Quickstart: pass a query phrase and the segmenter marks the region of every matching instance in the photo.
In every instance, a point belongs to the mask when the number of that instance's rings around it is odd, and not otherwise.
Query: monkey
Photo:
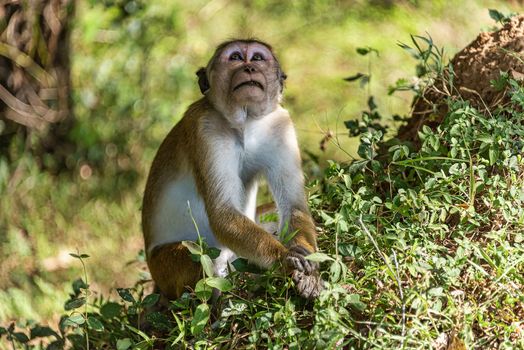
[[[281,106],[285,75],[270,45],[256,39],[229,40],[219,45],[206,66],[197,70],[198,84],[203,96],[188,107],[187,111],[162,142],[153,161],[146,184],[142,208],[142,225],[148,266],[157,289],[168,299],[176,299],[187,289],[193,288],[202,275],[201,266],[193,261],[182,241],[196,241],[199,234],[209,246],[220,248],[221,252],[214,262],[215,275],[227,276],[230,262],[240,256],[265,269],[278,262],[292,276],[299,294],[306,298],[317,297],[324,286],[318,272],[318,264],[304,258],[317,250],[315,225],[307,205],[301,161],[295,130],[288,111]],[[279,231],[287,227],[288,232],[296,232],[290,242],[285,245],[255,222],[258,181],[262,176],[267,179],[279,216]]]

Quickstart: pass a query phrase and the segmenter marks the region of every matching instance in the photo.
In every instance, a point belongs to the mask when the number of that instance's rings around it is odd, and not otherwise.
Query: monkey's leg
[[[176,299],[182,294],[187,287],[194,288],[197,281],[202,278],[202,269],[201,265],[193,261],[190,256],[190,252],[179,242],[159,246],[153,249],[148,260],[148,265],[153,279],[163,295],[169,299]]]
[[[307,249],[311,254],[317,250],[316,237],[317,236],[316,232],[315,225],[309,213],[298,209],[294,209],[291,216],[289,224],[292,231],[297,230],[297,233],[293,239],[294,243],[299,245]]]

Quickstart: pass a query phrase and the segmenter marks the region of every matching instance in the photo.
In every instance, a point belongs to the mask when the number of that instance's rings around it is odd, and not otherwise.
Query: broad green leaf
[[[100,308],[100,312],[104,318],[110,319],[119,316],[122,309],[122,307],[120,304],[113,302],[109,302],[105,304]]]
[[[24,333],[20,332],[16,332],[11,334],[16,338],[16,340],[22,343],[27,343],[29,341],[29,337]]]
[[[84,315],[80,314],[74,314],[70,316],[66,319],[66,320],[75,325],[81,325],[85,323],[85,320]]]
[[[215,247],[211,247],[207,249],[207,253],[211,259],[215,259],[218,258],[221,252],[221,250]]]
[[[253,264],[250,264],[247,259],[243,258],[236,258],[231,264],[235,269],[236,271],[243,272],[260,273],[261,269],[257,266]]]
[[[360,301],[360,295],[356,294],[352,294],[350,295],[349,296],[349,302],[352,306],[361,311],[364,311],[366,307],[366,304]]]
[[[116,344],[117,350],[125,350],[129,349],[132,345],[133,344],[130,338],[122,338],[124,339],[119,339]]]
[[[143,299],[141,303],[143,307],[151,307],[157,303],[160,298],[160,295],[158,294],[153,294],[155,293],[148,295]]]
[[[104,326],[103,325],[97,318],[93,316],[89,316],[87,320],[88,327],[96,331],[102,331],[104,330]]]
[[[494,165],[497,161],[499,156],[499,151],[497,147],[490,147],[489,150],[489,157],[490,165]]]
[[[214,267],[213,263],[211,259],[208,255],[204,254],[205,255],[201,255],[201,259],[200,261],[206,275],[206,276],[210,277],[214,276]]]
[[[135,300],[130,291],[130,289],[126,288],[117,288],[117,292],[122,299],[128,302],[130,302],[134,303],[135,301]]]
[[[59,336],[54,330],[49,327],[45,326],[36,325],[31,329],[30,334],[30,338],[33,339],[37,337],[45,337],[54,336],[59,339]],[[1,330],[0,333],[1,335]]]
[[[202,254],[202,249],[199,245],[192,241],[181,241],[182,245],[186,247],[190,252],[190,253],[198,255]]]
[[[64,308],[67,312],[68,311],[78,308],[82,306],[86,303],[86,301],[85,297],[80,297],[82,298],[78,298],[66,301]]]
[[[202,332],[204,329],[209,319],[210,315],[210,310],[208,305],[204,303],[205,304],[200,304],[196,309],[192,320],[190,329],[192,334],[196,335]]]
[[[305,257],[306,259],[312,261],[317,262],[334,261],[334,259],[325,253],[316,252],[311,254]]]
[[[232,283],[228,280],[226,278],[218,277],[213,277],[205,279],[205,283],[209,286],[217,289],[221,291],[221,292],[225,292],[230,291],[233,287]]]
[[[195,287],[195,293],[199,299],[204,300],[208,300],[211,298],[212,294],[212,288],[206,284],[204,279],[200,279],[202,280],[198,281]]]

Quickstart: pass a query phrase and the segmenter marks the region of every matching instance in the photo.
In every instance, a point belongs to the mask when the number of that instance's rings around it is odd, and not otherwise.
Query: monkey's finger
[[[311,254],[311,252],[302,246],[298,245],[297,245],[290,247],[290,250],[296,253],[300,254],[304,256]]]
[[[311,274],[319,268],[319,264],[316,262],[308,260],[304,257],[311,254],[311,252],[305,248],[299,245],[297,245],[290,248],[290,252],[294,253],[295,254],[299,254],[301,259],[302,259],[301,263],[303,267],[303,271],[304,271],[309,274]]]
[[[305,259],[303,260],[305,261],[304,264],[305,272],[310,275],[317,271],[319,268],[319,264],[315,262]]]
[[[305,270],[304,263],[305,263],[304,259],[301,259],[301,257],[291,255],[286,258],[286,262],[288,266],[290,269],[295,270],[303,271]]]

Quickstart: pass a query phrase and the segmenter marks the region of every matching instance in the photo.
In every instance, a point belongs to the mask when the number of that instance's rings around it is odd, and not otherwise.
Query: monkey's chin
[[[250,86],[246,85],[239,88],[238,90],[234,91],[234,98],[236,103],[240,105],[256,104],[263,103],[267,100],[266,93],[260,88],[256,86]]]

